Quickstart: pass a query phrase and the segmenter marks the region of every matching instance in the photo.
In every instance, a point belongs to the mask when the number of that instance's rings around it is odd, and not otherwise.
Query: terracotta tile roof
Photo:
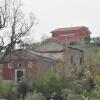
[[[81,29],[82,28],[87,28],[88,30],[88,28],[84,26],[80,26],[78,27],[73,27],[61,28],[56,29],[52,31],[51,32],[51,33],[61,31],[76,31]]]

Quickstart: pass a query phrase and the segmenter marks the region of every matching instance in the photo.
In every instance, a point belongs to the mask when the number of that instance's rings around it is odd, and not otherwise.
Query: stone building
[[[50,65],[49,64],[49,68],[50,66],[56,70],[58,72],[66,77],[66,78],[71,76],[74,77],[75,77],[74,75],[79,73],[80,72],[81,72],[84,62],[84,59],[83,50],[77,49],[79,48],[69,46],[64,44],[61,44],[57,42],[53,41],[49,41],[45,43],[40,45],[41,46],[39,46],[35,48],[35,52],[36,52],[42,56],[42,57],[46,57],[53,60],[55,62],[53,66],[53,63],[51,61],[52,65],[52,66]]]
[[[84,56],[83,58],[83,51],[79,49],[72,47],[71,47],[67,45],[60,44],[56,42],[52,41],[50,41],[40,45],[33,50],[22,49],[18,49],[12,52],[12,53],[5,57],[4,61],[2,62],[3,64],[2,68],[3,70],[2,72],[3,80],[10,82],[11,82],[15,83],[20,81],[24,79],[27,80],[32,80],[32,79],[40,77],[44,75],[51,69],[55,70],[58,73],[64,76],[66,79],[70,77],[76,77],[75,74],[80,72],[82,68]]]

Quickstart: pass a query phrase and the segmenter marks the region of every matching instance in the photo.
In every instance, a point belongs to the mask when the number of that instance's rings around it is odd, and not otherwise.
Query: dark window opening
[[[76,66],[76,62],[74,62],[74,66]]]
[[[24,77],[23,71],[17,71],[17,82],[24,80],[23,79],[23,75]]]
[[[32,68],[33,63],[31,62],[28,63],[28,68]]]
[[[80,57],[80,64],[83,64],[83,57]]]
[[[20,62],[18,65],[19,68],[23,66],[22,65]]]
[[[73,58],[75,57],[71,56],[71,64],[73,64],[74,60]]]

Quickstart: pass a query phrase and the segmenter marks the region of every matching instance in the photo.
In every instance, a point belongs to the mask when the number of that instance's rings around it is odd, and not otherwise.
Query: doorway
[[[15,78],[16,82],[20,82],[25,79],[25,70],[23,69],[16,69],[15,72]]]

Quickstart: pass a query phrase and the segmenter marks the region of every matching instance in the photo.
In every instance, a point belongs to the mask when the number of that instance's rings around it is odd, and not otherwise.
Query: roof
[[[36,47],[34,50],[37,52],[43,52],[41,53],[45,52],[46,53],[47,52],[51,53],[49,52],[59,52],[64,51],[64,46],[58,43],[59,42],[52,41],[48,41],[50,42],[47,42],[43,44],[41,44],[41,45]]]
[[[84,51],[79,48],[79,47],[67,45],[63,43],[59,43],[58,41],[49,41],[45,43],[40,45],[41,46],[37,46],[34,50],[35,52],[42,53],[52,53],[50,54],[63,52],[68,48],[74,50],[76,50],[80,52],[82,52]]]
[[[84,52],[83,51],[77,48],[66,45],[61,44],[53,41],[49,42],[39,45],[41,46],[35,47],[37,48],[33,51],[34,50],[20,49],[14,50],[12,53],[5,57],[4,62],[7,62],[11,59],[16,59],[14,60],[19,59],[25,59],[23,60],[27,59],[25,60],[30,59],[37,59],[41,58],[49,60],[64,61],[64,57],[63,59],[64,55],[64,51],[68,49],[73,50],[80,52]]]
[[[88,29],[88,28],[84,26],[81,26],[77,27],[72,27],[62,28],[58,28],[50,32],[52,33],[62,31],[76,31],[81,29],[84,28]]]
[[[11,59],[15,59],[13,60],[21,59],[26,60],[24,59],[28,60],[26,59],[32,59],[36,58],[37,59],[42,58],[46,60],[54,60],[58,61],[62,60],[62,55],[63,54],[59,53],[54,54],[56,53],[49,54],[51,53],[42,53],[30,50],[22,49],[18,49],[12,52],[12,53],[5,57],[2,63],[10,62],[8,61]]]
[[[44,53],[33,51],[29,51],[32,53],[34,54],[32,55],[35,55],[40,58],[41,57],[47,59],[49,59],[59,61],[63,61],[63,52],[58,53],[60,52],[52,53],[46,53],[48,52]]]
[[[64,57],[63,59],[64,55],[65,50],[67,50],[68,49],[80,52],[82,52],[84,51],[78,48],[79,47],[75,48],[77,47],[72,47],[67,45],[61,44],[55,41],[49,41],[49,42],[42,44],[39,46],[35,48],[35,51],[31,51],[32,53],[38,56],[47,58],[55,60],[59,60],[63,61]]]
[[[80,47],[68,46],[66,46],[70,49],[76,50],[80,52],[85,52],[81,49],[80,48]]]
[[[11,59],[31,59],[36,58],[36,56],[32,54],[32,53],[25,49],[18,49],[16,50],[15,50],[10,54],[4,58],[3,62],[9,61]]]

